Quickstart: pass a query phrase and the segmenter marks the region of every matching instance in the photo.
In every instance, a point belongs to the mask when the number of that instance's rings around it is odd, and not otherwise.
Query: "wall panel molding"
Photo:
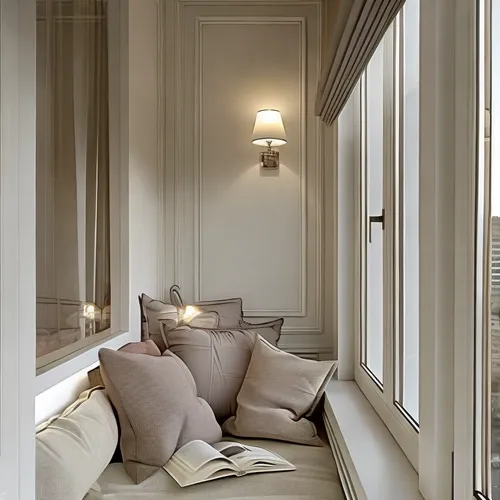
[[[274,316],[299,317],[306,317],[307,283],[307,239],[308,229],[306,208],[306,163],[307,159],[306,112],[307,55],[306,50],[306,21],[305,17],[237,16],[198,17],[196,27],[196,53],[195,57],[196,77],[195,87],[196,91],[195,112],[195,148],[197,152],[195,170],[195,191],[198,195],[194,197],[195,226],[196,230],[194,267],[195,271],[195,280],[194,301],[210,299],[202,295],[203,285],[203,270],[202,266],[203,244],[202,232],[203,208],[203,191],[202,187],[203,169],[203,143],[201,137],[203,98],[203,27],[209,25],[267,25],[282,26],[296,25],[299,31],[300,57],[299,83],[300,87],[300,110],[299,167],[300,186],[299,184],[301,241],[300,246],[300,271],[299,298],[300,306],[296,309],[244,309],[247,315],[259,317]],[[317,246],[321,237],[320,231],[316,231],[317,237]]]
[[[158,150],[157,156],[158,160],[158,237],[159,244],[158,261],[158,297],[165,298],[164,294],[168,286],[165,254],[167,247],[167,220],[166,215],[167,209],[165,197],[166,193],[167,146],[165,138],[167,134],[166,113],[168,99],[167,98],[167,67],[166,34],[165,32],[166,28],[164,20],[167,14],[166,6],[164,1],[157,1],[157,88],[158,120],[157,124]]]
[[[159,184],[163,187],[161,216],[165,224],[160,254],[163,261],[160,267],[163,296],[174,281],[184,290],[188,300],[209,299],[203,292],[207,277],[202,257],[208,252],[202,239],[206,206],[203,199],[205,167],[203,158],[204,146],[201,136],[203,96],[201,92],[203,85],[203,31],[207,26],[240,24],[258,26],[266,24],[281,26],[296,24],[300,30],[301,125],[300,180],[300,298],[289,307],[268,307],[263,303],[246,310],[245,314],[257,320],[272,316],[284,316],[283,347],[289,351],[309,353],[308,349],[328,357],[332,352],[333,322],[323,316],[330,316],[331,308],[324,303],[333,297],[325,297],[331,276],[325,276],[325,231],[331,231],[324,226],[331,218],[324,219],[324,197],[329,188],[324,185],[325,138],[330,136],[317,121],[311,119],[311,91],[315,74],[320,72],[324,5],[321,0],[179,0],[173,2],[159,0],[159,23],[163,25],[158,55],[159,79],[158,90],[159,102],[165,102],[160,113],[168,118],[159,119],[159,137],[166,138],[159,146],[162,153],[159,157]],[[318,49],[313,55],[308,43],[316,44]],[[194,43],[194,73],[191,52]],[[193,85],[190,74],[194,75],[194,91],[189,90]],[[194,153],[187,149],[192,143]],[[189,130],[194,122],[194,130]]]

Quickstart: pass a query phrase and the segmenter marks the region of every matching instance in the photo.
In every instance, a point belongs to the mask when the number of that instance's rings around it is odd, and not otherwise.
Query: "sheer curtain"
[[[105,0],[37,0],[37,348],[43,333],[52,335],[48,345],[41,340],[38,355],[42,355],[77,341],[84,337],[109,327],[110,287],[108,83],[107,5]],[[86,304],[92,304],[92,310],[105,311],[105,316],[90,330],[84,314]]]

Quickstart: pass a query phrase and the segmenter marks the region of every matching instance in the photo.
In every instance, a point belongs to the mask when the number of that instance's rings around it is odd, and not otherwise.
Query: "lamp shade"
[[[269,145],[273,147],[284,145],[287,141],[285,130],[280,111],[272,109],[264,109],[257,112],[255,123],[252,136],[252,143],[256,145],[265,147]]]

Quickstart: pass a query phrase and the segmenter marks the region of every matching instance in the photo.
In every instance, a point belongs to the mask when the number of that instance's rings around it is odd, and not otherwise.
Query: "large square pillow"
[[[168,349],[180,357],[190,370],[196,382],[199,396],[208,402],[218,420],[222,421],[236,412],[237,404],[236,399],[247,370],[256,338],[261,335],[272,343],[276,344],[283,322],[283,318],[261,325],[253,325],[257,329],[203,329],[188,327],[178,327],[168,331],[164,329],[164,340]]]
[[[306,360],[280,350],[259,337],[255,342],[252,355],[246,375],[237,398],[238,407],[235,416],[229,418],[223,425],[223,430],[232,435],[251,438],[261,438],[287,441],[301,444],[321,446],[322,442],[313,423],[307,419],[313,412],[337,366],[337,362]]]
[[[81,500],[108,465],[116,448],[118,440],[118,427],[111,404],[104,390],[93,389],[86,392],[60,415],[38,426],[36,432],[36,500]]]
[[[167,350],[161,357],[104,349],[99,352],[102,376],[109,396],[117,411],[121,432],[120,444],[125,470],[138,485],[166,464],[176,450],[192,440],[199,439],[209,443],[218,442],[221,438],[221,429],[208,403],[197,396],[196,384],[188,368],[176,355]]]

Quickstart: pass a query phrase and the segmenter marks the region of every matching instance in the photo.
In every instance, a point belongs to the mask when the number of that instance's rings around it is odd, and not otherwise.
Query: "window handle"
[[[369,216],[369,243],[371,243],[372,239],[372,224],[374,223],[378,223],[382,224],[382,230],[386,229],[385,228],[385,209],[382,209],[382,214],[378,216]]]

